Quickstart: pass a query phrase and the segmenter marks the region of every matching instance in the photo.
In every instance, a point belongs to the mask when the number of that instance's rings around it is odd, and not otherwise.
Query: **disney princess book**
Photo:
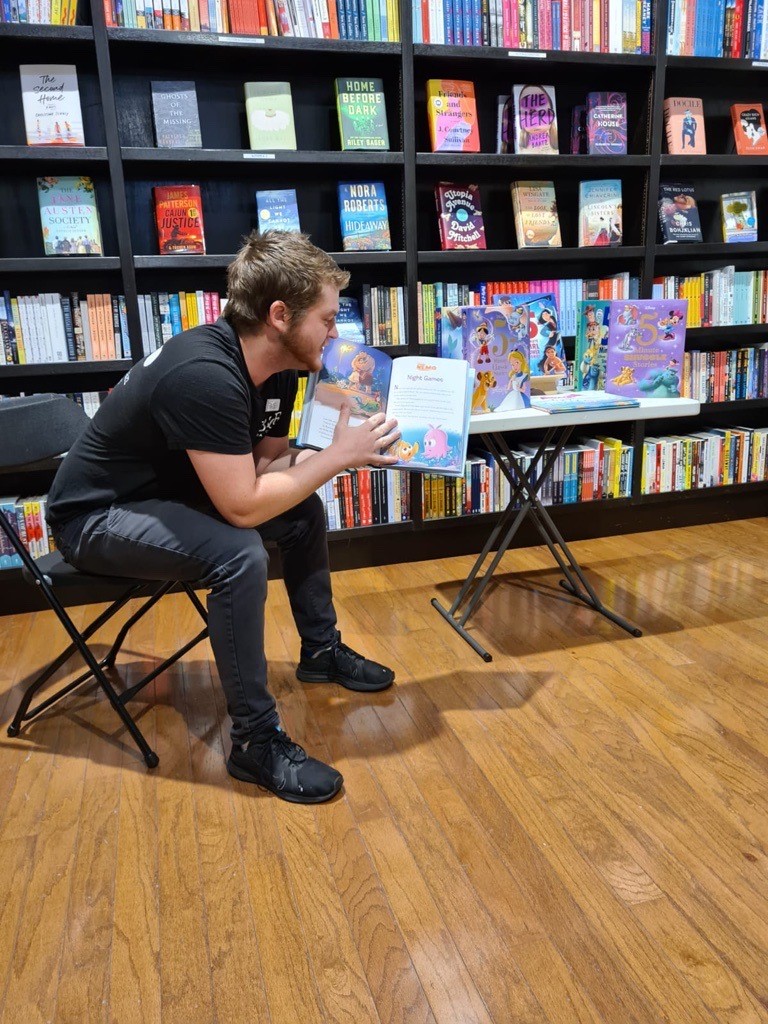
[[[383,412],[397,420],[400,437],[389,454],[398,455],[398,462],[389,468],[431,472],[451,476],[463,476],[471,411],[473,373],[466,361],[423,356],[400,357],[394,360],[385,352],[341,337],[328,342],[323,352],[323,368],[309,377],[297,441],[300,447],[323,449],[331,444],[342,405],[347,403],[351,408],[350,426],[360,426],[370,416]]]

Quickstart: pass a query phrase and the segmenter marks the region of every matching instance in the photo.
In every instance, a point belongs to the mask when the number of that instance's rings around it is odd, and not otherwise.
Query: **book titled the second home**
[[[343,245],[343,251],[391,251],[391,242],[386,195],[383,182],[367,182],[365,183],[338,183],[339,211]]]
[[[174,185],[170,186],[154,186],[153,191],[158,239],[158,247],[160,255],[201,254],[206,253],[200,187],[196,185]]]

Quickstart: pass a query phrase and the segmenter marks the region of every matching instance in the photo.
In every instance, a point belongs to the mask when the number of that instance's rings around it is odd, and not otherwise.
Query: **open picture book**
[[[298,446],[323,449],[331,444],[342,404],[346,402],[351,406],[350,425],[360,425],[367,418],[381,411],[396,419],[401,436],[389,453],[398,455],[398,463],[390,468],[424,471],[453,476],[463,476],[467,447],[474,374],[466,361],[425,356],[411,356],[392,359],[386,352],[343,338],[338,338],[328,343],[323,352],[323,369],[309,377],[297,442]]]

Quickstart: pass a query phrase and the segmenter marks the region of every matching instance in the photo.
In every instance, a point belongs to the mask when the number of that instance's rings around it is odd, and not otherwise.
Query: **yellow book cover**
[[[432,152],[480,152],[480,144],[474,84],[467,81],[431,79],[427,82],[427,105]]]
[[[186,297],[187,317],[190,328],[198,326],[199,322],[197,300],[195,293],[187,293]]]
[[[27,358],[19,308],[18,299],[14,297],[11,300],[11,313],[15,332],[19,364],[27,364]]]

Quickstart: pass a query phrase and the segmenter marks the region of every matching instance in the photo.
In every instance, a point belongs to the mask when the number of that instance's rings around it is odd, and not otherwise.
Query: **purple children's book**
[[[680,387],[685,343],[687,300],[670,300],[611,301],[605,377],[605,392],[633,398],[652,397],[675,398],[681,395]]]
[[[621,92],[590,92],[587,96],[587,150],[589,154],[622,155],[627,153],[627,107],[626,94]]]

